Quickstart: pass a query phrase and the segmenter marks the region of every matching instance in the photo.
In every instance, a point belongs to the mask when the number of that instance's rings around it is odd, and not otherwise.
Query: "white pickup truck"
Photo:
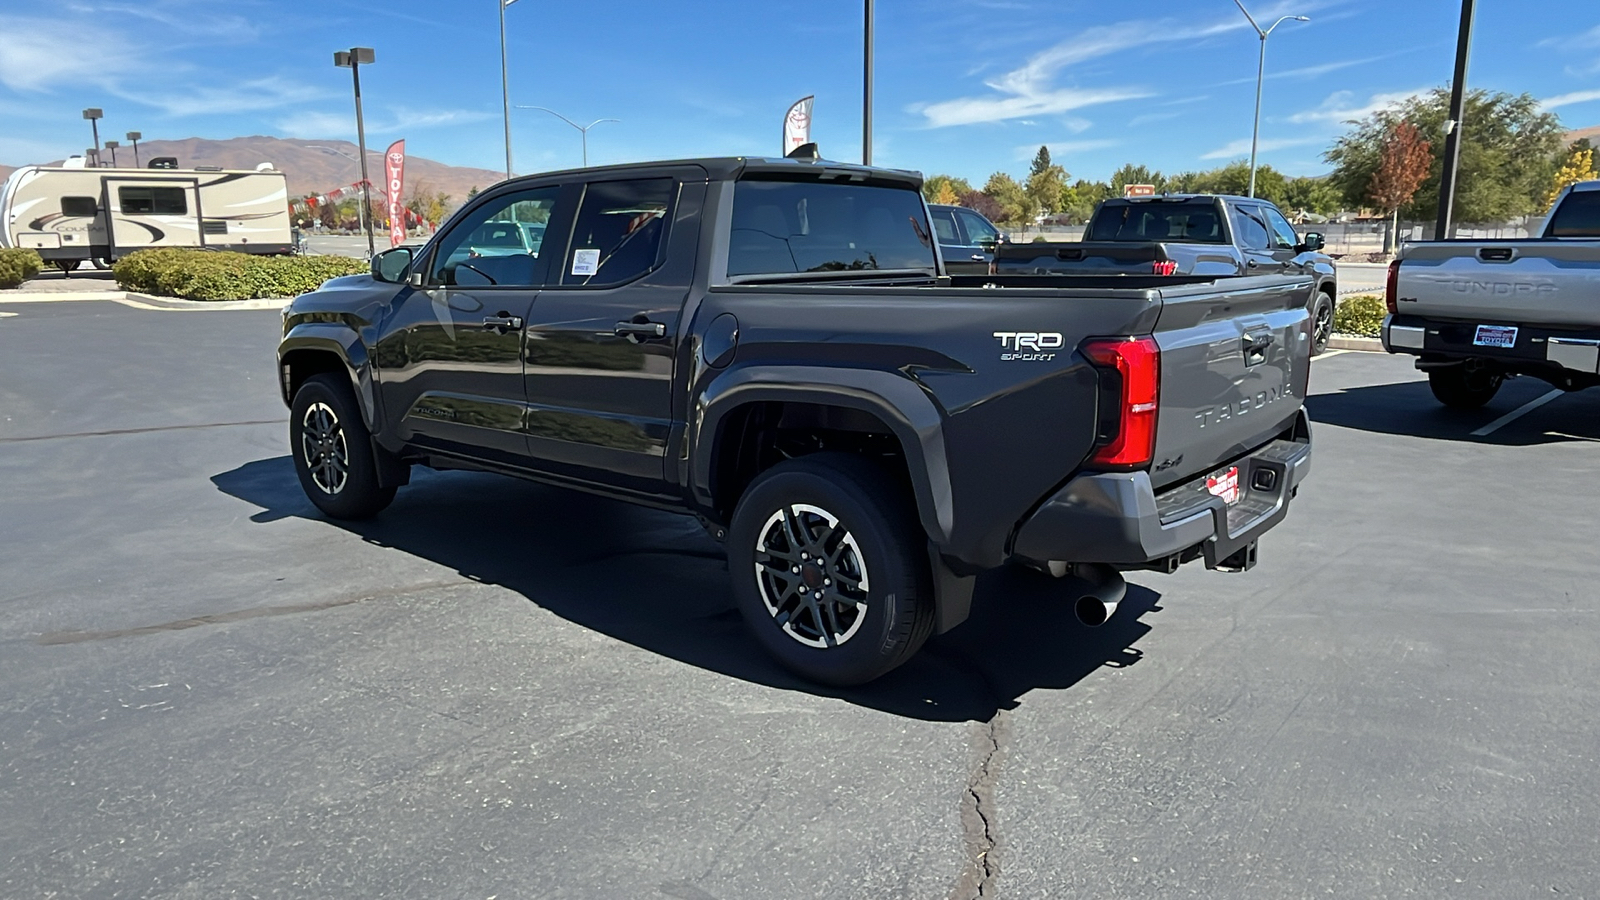
[[[1541,237],[1517,240],[1420,242],[1406,245],[1389,268],[1386,295],[1389,314],[1382,326],[1382,342],[1388,352],[1416,355],[1437,399],[1451,407],[1476,408],[1490,401],[1507,377],[1527,374],[1569,391],[1600,384],[1600,180],[1572,185],[1557,198]]]

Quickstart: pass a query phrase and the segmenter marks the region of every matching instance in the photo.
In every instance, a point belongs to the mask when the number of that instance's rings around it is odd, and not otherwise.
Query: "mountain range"
[[[145,166],[153,157],[175,157],[179,167],[216,166],[227,169],[252,170],[266,161],[285,173],[291,198],[324,192],[360,181],[358,146],[348,141],[287,139],[267,136],[250,136],[224,140],[198,139],[140,141],[138,157]],[[503,179],[502,172],[477,168],[453,166],[422,157],[408,156],[405,176],[407,197],[419,188],[440,192],[450,197],[452,207],[461,203],[473,187],[483,189]],[[383,183],[382,148],[368,148],[368,174],[375,187]],[[118,164],[133,166],[133,148],[125,145],[115,150]],[[0,182],[17,167],[0,166]],[[102,151],[103,159],[110,160],[110,151]]]

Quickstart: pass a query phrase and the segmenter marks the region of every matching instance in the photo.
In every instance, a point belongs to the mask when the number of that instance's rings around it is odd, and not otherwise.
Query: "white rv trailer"
[[[113,261],[136,250],[159,247],[205,248],[263,254],[287,254],[293,250],[285,174],[264,165],[261,170],[90,168],[27,166],[14,171],[0,189],[0,247],[34,248],[46,262],[70,273],[84,260]]]

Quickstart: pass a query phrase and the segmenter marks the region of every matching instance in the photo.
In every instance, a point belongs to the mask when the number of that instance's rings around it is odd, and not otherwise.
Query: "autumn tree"
[[[924,180],[922,189],[925,199],[930,203],[946,205],[955,205],[959,203],[960,198],[973,190],[970,184],[964,179],[942,174],[935,174]]]
[[[993,223],[1003,221],[1003,210],[999,203],[983,192],[976,190],[970,190],[958,197],[958,205],[975,211]]]
[[[1567,187],[1577,182],[1595,180],[1598,176],[1594,164],[1594,150],[1589,147],[1580,148],[1575,144],[1573,149],[1562,166],[1557,172],[1550,190],[1543,201],[1545,209],[1551,208],[1559,194]]]
[[[989,216],[992,221],[1014,223],[1026,223],[1031,221],[1037,207],[1022,185],[1009,175],[1003,172],[996,172],[990,176],[981,192],[987,196],[1000,208],[1000,218]]]
[[[1367,195],[1375,206],[1389,213],[1392,222],[1386,240],[1386,251],[1392,252],[1398,229],[1398,210],[1409,203],[1427,177],[1433,160],[1430,144],[1415,126],[1403,120],[1391,126],[1389,137],[1383,144],[1378,165],[1372,176]]]

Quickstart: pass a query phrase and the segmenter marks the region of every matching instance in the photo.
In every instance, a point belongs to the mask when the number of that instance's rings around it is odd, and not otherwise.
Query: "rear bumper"
[[[1277,439],[1227,464],[1238,467],[1241,496],[1233,506],[1208,492],[1205,475],[1156,494],[1146,472],[1084,474],[1071,480],[1021,525],[1013,544],[1013,556],[1028,562],[1106,563],[1121,568],[1174,569],[1183,562],[1203,558],[1208,568],[1247,568],[1253,563],[1255,541],[1284,518],[1294,491],[1310,471],[1311,447],[1308,424],[1302,410],[1292,439]]]
[[[1491,361],[1507,372],[1531,375],[1558,383],[1572,379],[1577,387],[1592,382],[1600,372],[1600,328],[1568,328],[1489,321],[1481,322],[1431,318],[1408,315],[1389,315],[1384,320],[1381,337],[1384,349],[1391,353],[1425,356],[1430,362],[1447,363],[1469,359]],[[1482,347],[1472,343],[1479,324],[1492,325],[1511,325],[1517,328],[1515,344],[1510,347]]]

